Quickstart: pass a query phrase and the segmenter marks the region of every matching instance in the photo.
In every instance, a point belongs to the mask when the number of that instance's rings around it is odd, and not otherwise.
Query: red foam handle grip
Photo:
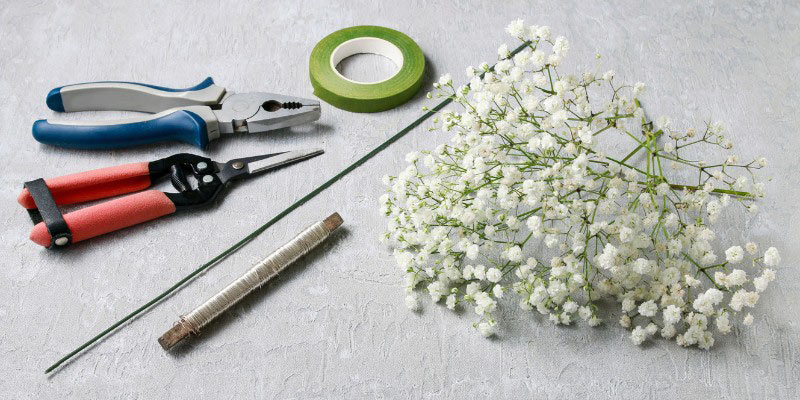
[[[65,214],[64,219],[72,234],[72,242],[77,242],[154,219],[175,212],[176,208],[174,204],[163,192],[155,190],[148,190],[81,209]],[[33,229],[29,238],[36,243],[46,247],[50,245],[51,236],[43,222],[39,222]]]
[[[105,168],[62,176],[44,180],[50,190],[57,205],[71,204],[110,197],[141,190],[150,186],[151,182],[149,174],[149,162],[140,162]],[[32,209],[36,208],[34,201],[27,189],[23,189],[18,198],[18,202],[27,209]]]

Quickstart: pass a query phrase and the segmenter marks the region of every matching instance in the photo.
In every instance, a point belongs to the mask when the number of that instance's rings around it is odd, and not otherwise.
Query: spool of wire
[[[191,334],[196,334],[205,326],[221,314],[234,305],[248,294],[259,287],[323,242],[336,229],[343,223],[342,219],[337,212],[322,221],[314,224],[304,230],[293,239],[279,248],[240,277],[196,308],[183,316],[174,326],[157,340],[166,351]]]

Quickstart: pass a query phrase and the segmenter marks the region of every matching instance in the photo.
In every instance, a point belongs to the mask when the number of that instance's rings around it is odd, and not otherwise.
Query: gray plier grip
[[[139,83],[114,81],[83,83],[64,86],[51,90],[46,99],[48,107],[54,111],[63,112],[90,111],[105,111],[112,110],[156,113],[172,108],[199,105],[214,106],[220,104],[226,92],[224,88],[214,84],[213,79],[209,77],[196,86],[182,89],[175,89]]]

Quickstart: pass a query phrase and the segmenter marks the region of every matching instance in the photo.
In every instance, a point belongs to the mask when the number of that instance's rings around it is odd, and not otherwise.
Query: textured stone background
[[[152,2],[146,5],[93,1],[5,2],[0,11],[0,78],[2,137],[0,154],[3,230],[0,234],[0,369],[0,398],[451,398],[680,398],[749,398],[798,399],[800,374],[800,274],[798,270],[798,114],[800,103],[800,9],[795,2],[587,2],[574,0],[548,3],[507,1],[443,4],[428,1],[270,2]],[[149,160],[195,148],[173,143],[123,151],[72,151],[38,145],[29,134],[33,120],[51,116],[43,97],[52,87],[75,82],[120,79],[185,88],[210,75],[231,91],[264,90],[310,97],[306,65],[311,48],[328,32],[358,24],[379,24],[399,29],[417,40],[429,59],[429,79],[449,70],[458,78],[466,65],[492,60],[508,20],[520,17],[531,23],[549,24],[573,43],[568,65],[582,68],[598,50],[623,80],[648,82],[647,104],[652,115],[670,114],[678,125],[701,124],[708,117],[726,122],[743,158],[767,155],[771,180],[760,214],[749,220],[737,217],[722,223],[721,234],[734,244],[751,240],[780,248],[784,261],[778,280],[760,302],[752,329],[723,338],[711,352],[683,348],[660,340],[640,348],[631,345],[623,330],[611,323],[594,330],[581,325],[560,329],[508,303],[497,340],[483,340],[471,329],[472,312],[458,315],[428,304],[421,315],[405,310],[400,274],[387,251],[375,242],[385,222],[376,212],[382,174],[399,171],[405,152],[445,140],[418,129],[182,290],[49,377],[41,372],[52,362],[234,242],[415,118],[426,101],[422,95],[396,110],[363,116],[325,106],[319,124],[216,143],[207,155],[220,160],[257,153],[323,146],[327,154],[274,174],[240,184],[216,208],[173,217],[86,242],[60,253],[46,251],[28,241],[29,220],[15,199],[23,181],[122,163]],[[302,228],[334,211],[341,212],[347,227],[335,239],[212,325],[201,337],[173,354],[163,352],[155,340],[176,319]],[[387,72],[385,63],[369,68],[348,64],[353,75],[371,76]],[[71,118],[109,118],[121,115],[89,113]]]

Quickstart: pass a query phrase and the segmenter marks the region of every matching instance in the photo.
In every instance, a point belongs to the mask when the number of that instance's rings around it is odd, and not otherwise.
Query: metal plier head
[[[181,153],[151,162],[149,166],[151,179],[155,180],[168,175],[177,193],[165,193],[178,209],[205,205],[215,199],[230,182],[245,178],[319,155],[323,153],[322,148],[305,150],[276,153],[233,159],[225,163],[215,162],[208,158],[188,153]]]
[[[219,108],[214,111],[219,122],[220,134],[245,133],[257,133],[296,125],[317,120],[321,117],[320,102],[315,100],[262,92],[249,92],[232,94],[223,99]]]

